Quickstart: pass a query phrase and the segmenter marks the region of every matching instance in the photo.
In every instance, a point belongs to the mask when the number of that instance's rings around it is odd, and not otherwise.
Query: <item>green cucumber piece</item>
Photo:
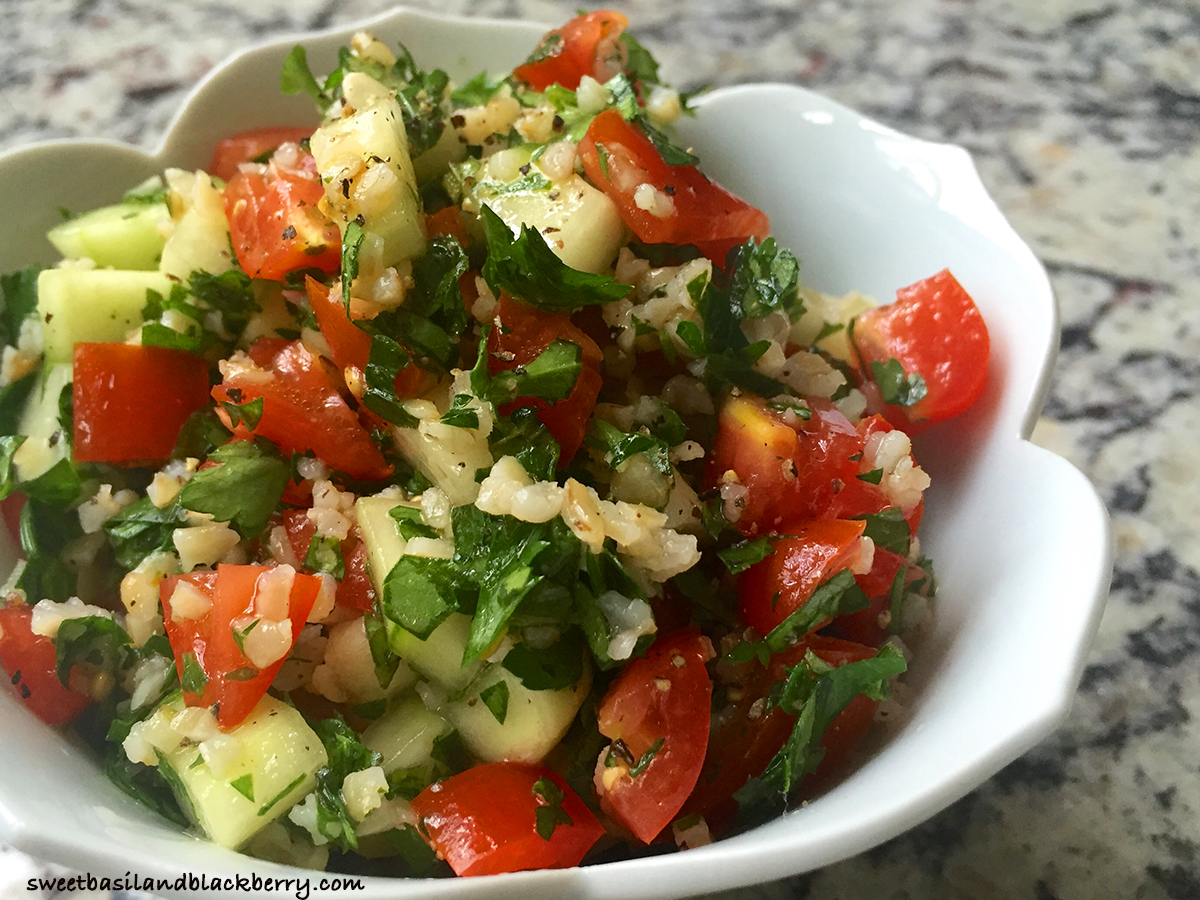
[[[422,640],[395,623],[385,619],[389,648],[419,674],[451,692],[464,689],[480,670],[482,663],[477,661],[464,668],[461,663],[469,634],[471,619],[460,613],[454,613]],[[356,503],[357,520],[364,545],[367,551],[368,570],[378,597],[383,598],[385,579],[405,552],[407,542],[400,534],[389,511],[403,501],[374,496],[360,498]],[[404,505],[416,507],[414,503],[404,501]]]
[[[164,234],[172,221],[166,204],[121,203],[94,210],[57,225],[48,232],[47,238],[66,259],[91,258],[97,266],[125,270],[157,270],[166,238]]]
[[[530,175],[511,182],[497,178],[490,160],[479,171],[472,195],[476,205],[487,205],[518,235],[522,225],[529,225],[544,236],[551,250],[567,265],[578,270],[596,273],[607,272],[627,239],[628,232],[614,201],[575,173],[553,184],[530,176],[541,174],[535,163],[530,169]]]
[[[185,743],[160,757],[160,765],[170,768],[164,774],[178,793],[182,791],[181,804],[214,843],[235,850],[266,826],[281,816],[316,787],[316,772],[328,762],[323,744],[296,709],[268,695],[263,697],[248,717],[228,734],[240,743],[240,756],[217,777],[203,761],[196,746]],[[176,695],[154,714],[177,714],[183,707],[181,695]]]
[[[233,267],[234,257],[228,223],[224,208],[223,184],[202,172],[187,173],[168,170],[168,180],[173,191],[182,198],[183,212],[176,222],[162,250],[159,271],[186,283],[194,272],[201,271],[217,275]]]
[[[385,620],[389,645],[392,651],[402,659],[414,670],[452,694],[464,690],[487,664],[482,660],[476,660],[464,667],[462,662],[471,627],[471,617],[461,613],[453,613],[433,630],[424,641],[389,620]]]
[[[62,389],[72,383],[72,365],[59,364],[48,367],[39,375],[21,416],[17,433],[27,438],[14,454],[15,480],[19,482],[33,480],[70,455],[70,442],[64,438],[59,421],[59,400]]]
[[[382,597],[385,578],[405,551],[407,542],[399,533],[389,512],[394,506],[401,505],[401,501],[379,496],[360,497],[356,502],[356,515],[362,539],[367,552],[368,571],[377,596]],[[405,505],[416,506],[410,503]]]
[[[431,755],[435,740],[449,731],[451,727],[442,716],[426,707],[418,696],[411,694],[398,700],[388,711],[365,730],[362,737],[364,745],[381,754],[381,766],[387,774],[400,770],[428,767],[431,775],[433,762]]]
[[[591,669],[585,658],[583,673],[575,685],[564,689],[532,691],[526,688],[518,677],[500,665],[489,665],[460,698],[446,704],[442,711],[458,731],[468,749],[485,762],[511,760],[529,763],[539,763],[559,742],[568,730],[591,687]],[[500,722],[493,710],[480,695],[498,690],[506,697],[504,721]]]
[[[69,363],[73,361],[74,344],[81,342],[123,342],[132,330],[142,323],[142,312],[147,302],[147,291],[152,290],[164,295],[169,293],[172,283],[167,276],[157,272],[131,271],[103,269],[46,269],[38,277],[38,312],[43,328],[45,356],[48,363]]]
[[[385,267],[420,256],[424,252],[426,240],[423,211],[400,108],[395,98],[384,96],[347,116],[324,124],[311,136],[310,147],[323,182],[330,214],[344,232],[350,221],[359,221],[364,231],[380,242],[380,264]],[[371,170],[378,166],[391,170],[384,175]]]

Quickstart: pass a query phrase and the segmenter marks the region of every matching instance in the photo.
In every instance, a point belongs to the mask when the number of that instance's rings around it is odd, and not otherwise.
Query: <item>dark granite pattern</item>
[[[1112,512],[1118,547],[1112,596],[1071,717],[1058,733],[947,811],[876,850],[811,874],[724,897],[814,898],[1172,898],[1200,898],[1200,728],[1192,715],[1200,709],[1200,404],[1200,92],[1200,7],[1192,0],[666,0],[619,3],[680,86],[780,79],[813,87],[906,132],[967,146],[1001,207],[1049,268],[1064,314],[1062,353],[1036,440],[1070,459],[1098,485]],[[0,31],[0,147],[57,136],[98,135],[149,145],[155,142],[188,86],[228,53],[264,37],[354,21],[385,8],[362,0],[264,0],[239,5],[228,0],[6,0]],[[582,3],[543,0],[424,0],[413,5],[465,13],[561,20]],[[35,863],[11,852],[0,855],[0,896],[38,897],[22,888]]]

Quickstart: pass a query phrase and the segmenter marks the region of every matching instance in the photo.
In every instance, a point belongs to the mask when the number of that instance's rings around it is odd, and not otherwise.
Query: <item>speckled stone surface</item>
[[[1063,898],[1200,898],[1200,504],[1200,65],[1200,4],[1193,0],[671,0],[620,3],[680,87],[775,79],[804,84],[912,134],[966,145],[1000,205],[1048,267],[1063,310],[1063,346],[1037,440],[1071,460],[1096,483],[1112,512],[1118,547],[1112,595],[1071,718],[1057,734],[946,811],[882,847],[823,870],[726,898]],[[4,0],[0,28],[0,148],[62,136],[104,136],[152,146],[188,87],[226,55],[265,37],[350,22],[385,10],[382,2],[318,0]],[[419,0],[414,6],[471,14],[563,21],[583,0]],[[39,898],[23,886],[40,865],[12,851],[0,851],[0,896]]]

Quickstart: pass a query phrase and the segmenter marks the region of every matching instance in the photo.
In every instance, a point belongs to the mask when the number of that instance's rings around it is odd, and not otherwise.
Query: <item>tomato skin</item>
[[[732,795],[752,778],[759,776],[790,735],[796,718],[778,707],[763,709],[763,701],[775,683],[786,679],[789,670],[800,662],[808,649],[831,666],[837,666],[875,656],[874,648],[813,633],[800,643],[772,657],[766,668],[755,659],[735,666],[725,682],[739,689],[738,699],[715,712],[704,766],[695,788],[682,811],[683,815],[702,814],[716,834],[734,825],[739,807]],[[826,754],[810,779],[819,780],[843,766],[869,729],[877,703],[863,696],[855,698],[831,723],[820,743]]]
[[[603,355],[596,342],[566,316],[542,311],[502,294],[497,305],[496,326],[491,329],[488,339],[488,368],[492,375],[530,363],[555,340],[565,340],[578,344],[582,350],[582,366],[574,387],[568,396],[553,403],[534,397],[522,397],[499,407],[500,415],[508,415],[518,408],[530,405],[560,446],[559,467],[568,464],[582,444],[587,430],[587,421],[593,410],[603,381],[600,370]]]
[[[366,369],[371,347],[371,336],[353,323],[348,316],[344,303],[330,297],[330,288],[308,275],[305,281],[306,291],[321,332],[326,339],[339,370],[353,367],[362,372]]]
[[[452,205],[426,216],[426,227],[427,235],[430,240],[439,236],[453,237],[464,249],[470,242],[468,233],[464,223],[461,209],[457,206]]]
[[[846,480],[843,487],[821,514],[829,518],[849,518],[881,512],[892,507],[892,502],[879,485],[863,478],[871,472],[871,464],[864,459],[859,464],[854,478]],[[897,429],[882,416],[877,414],[864,419],[856,426],[865,448],[874,434],[891,432]],[[923,498],[903,513],[911,534],[916,534],[923,514]]]
[[[848,566],[860,552],[865,521],[821,519],[810,522],[786,536],[772,541],[772,554],[739,575],[738,590],[738,604],[743,620],[765,636],[807,601],[817,586]]]
[[[538,92],[556,83],[571,90],[577,89],[584,74],[603,82],[616,73],[606,69],[605,60],[597,59],[598,52],[611,43],[615,53],[619,48],[616,40],[628,25],[628,18],[621,13],[609,10],[599,10],[581,15],[543,36],[538,49],[546,48],[546,55],[541,59],[523,64],[515,69],[512,74]]]
[[[694,244],[722,266],[729,249],[751,238],[762,240],[770,233],[769,219],[764,213],[705,177],[694,165],[671,165],[665,162],[656,147],[636,126],[626,121],[616,109],[609,109],[596,116],[577,147],[586,176],[615,203],[622,218],[639,239],[651,243]],[[649,184],[670,198],[674,211],[660,217],[637,205],[636,192],[641,184]]]
[[[337,604],[349,609],[365,612],[369,612],[374,609],[376,594],[367,569],[367,549],[358,532],[355,528],[343,546],[343,556],[345,568],[344,578],[339,582],[335,597]]]
[[[271,162],[262,173],[247,169],[236,171],[224,190],[224,206],[234,250],[240,265],[251,277],[281,281],[290,272],[310,268],[329,273],[338,271],[341,261],[340,230],[317,207],[325,192],[308,154],[300,171],[280,168]]]
[[[370,334],[358,327],[349,317],[345,305],[332,297],[330,288],[310,276],[306,280],[306,290],[320,330],[330,347],[334,362],[347,380],[346,370],[354,368],[361,378],[369,360],[372,342]],[[437,377],[411,362],[397,373],[393,386],[399,398],[417,397],[433,386]]]
[[[345,572],[336,589],[335,602],[340,606],[362,612],[370,611],[374,607],[375,592],[367,571],[367,553],[356,526],[341,544]],[[291,547],[299,562],[303,565],[316,529],[315,523],[308,517],[306,509],[286,510],[281,517]]]
[[[170,456],[186,418],[208,403],[209,386],[208,365],[200,356],[176,349],[113,343],[76,343],[74,350],[72,398],[74,407],[73,458],[80,462],[102,462],[120,465],[163,461]]]
[[[0,502],[0,514],[14,546],[20,553],[20,520],[22,512],[28,500],[26,494],[14,492]]]
[[[825,515],[837,496],[857,475],[863,440],[851,423],[828,401],[815,398],[806,399],[813,416],[789,425],[782,414],[768,408],[764,399],[746,394],[728,397],[718,417],[718,431],[706,468],[705,489],[719,488],[729,471],[736,473],[737,481],[747,489],[740,516],[734,524],[745,536],[787,532],[792,525]]]
[[[208,678],[202,694],[198,696],[184,690],[184,701],[189,706],[215,707],[218,724],[227,730],[241,723],[263,696],[286,659],[286,655],[251,677],[228,678],[229,674],[254,668],[235,642],[231,624],[238,617],[253,615],[258,578],[270,568],[265,566],[220,564],[215,572],[195,572],[164,578],[159,589],[166,631],[176,660],[177,671],[182,681],[184,674],[184,653],[192,653]],[[294,646],[321,589],[320,577],[296,573],[289,597],[289,615]],[[180,619],[172,614],[171,599],[180,581],[186,581],[210,599],[212,606],[206,614],[196,619]]]
[[[576,866],[605,831],[594,815],[560,775],[543,766],[512,762],[495,762],[473,767],[427,788],[412,800],[412,806],[431,844],[459,876],[490,875],[531,869],[566,868]],[[554,783],[563,793],[562,809],[571,818],[571,825],[558,824],[547,841],[536,832],[536,809],[544,803],[533,790],[536,783],[544,778]]]
[[[31,632],[32,608],[25,604],[14,602],[0,608],[0,666],[9,677],[5,679],[18,698],[39,718],[48,724],[56,726],[68,724],[78,717],[92,701],[88,696],[63,685],[56,674],[56,650],[52,639]]]
[[[967,410],[981,394],[987,378],[990,340],[984,320],[973,300],[947,269],[900,290],[894,303],[863,312],[853,322],[853,340],[865,374],[869,376],[872,362],[884,363],[895,358],[907,374],[920,373],[929,392],[909,408],[885,404],[873,383],[867,397],[880,404],[887,419],[910,434]]]
[[[293,126],[272,126],[245,131],[220,140],[215,147],[207,172],[225,182],[230,181],[237,172],[240,164],[250,162],[284,143],[297,143],[312,136],[313,127]]]
[[[366,430],[335,388],[317,358],[299,341],[286,342],[281,339],[261,338],[251,347],[248,356],[260,367],[273,374],[271,380],[263,380],[258,373],[234,371],[211,391],[217,401],[243,404],[260,397],[264,399],[262,416],[254,429],[247,429],[242,422],[233,429],[234,437],[261,436],[278,445],[286,453],[311,451],[333,468],[359,479],[376,480],[387,477],[392,470]],[[229,427],[229,418],[219,406],[218,412]]]
[[[602,751],[597,763],[596,783],[602,810],[644,843],[650,843],[674,819],[696,783],[702,769],[709,732],[712,685],[705,663],[715,655],[710,641],[695,628],[690,627],[661,636],[643,658],[633,660],[621,671],[605,695],[598,712],[599,731],[608,738],[622,741],[636,763],[657,744],[659,748],[637,777],[629,777],[629,766],[606,767],[609,750]]]

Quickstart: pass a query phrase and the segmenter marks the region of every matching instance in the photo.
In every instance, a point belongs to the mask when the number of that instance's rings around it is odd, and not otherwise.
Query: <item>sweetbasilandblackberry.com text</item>
[[[360,891],[366,888],[362,879],[350,877],[315,877],[281,878],[266,877],[256,874],[214,875],[185,872],[174,878],[151,877],[128,871],[121,877],[104,877],[86,873],[68,876],[29,878],[26,884],[27,890],[51,893],[110,891],[137,891],[150,892],[185,891],[251,893],[277,893],[293,896],[298,900],[307,900],[314,890],[322,892]]]

